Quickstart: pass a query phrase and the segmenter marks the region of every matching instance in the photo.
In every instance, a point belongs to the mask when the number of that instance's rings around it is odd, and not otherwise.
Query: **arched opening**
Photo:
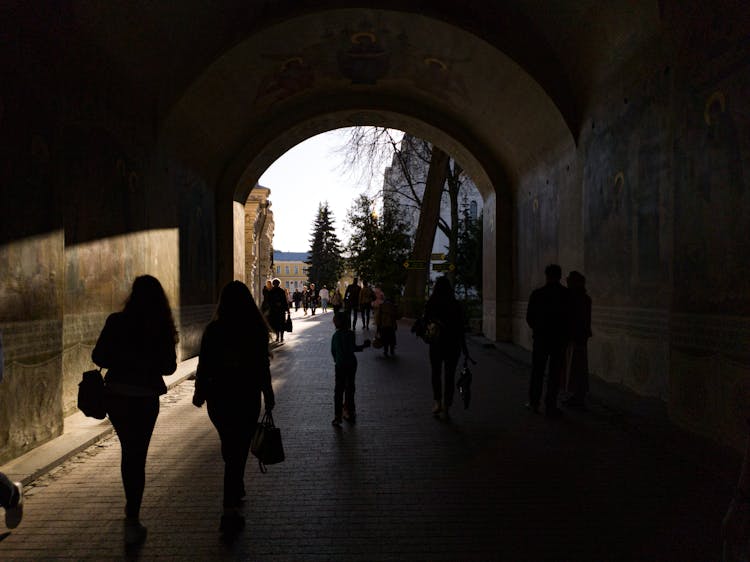
[[[334,10],[293,18],[263,29],[238,44],[211,64],[186,92],[164,123],[161,139],[167,152],[195,167],[215,190],[216,211],[217,285],[233,278],[240,262],[235,241],[235,205],[243,204],[264,170],[284,152],[310,136],[337,128],[358,125],[384,126],[403,130],[430,141],[452,155],[475,181],[484,198],[484,282],[483,324],[490,339],[512,339],[512,310],[515,260],[514,207],[524,175],[545,159],[574,158],[575,142],[562,114],[543,88],[520,66],[490,44],[463,29],[424,16],[390,11]],[[572,181],[561,189],[577,189]]]

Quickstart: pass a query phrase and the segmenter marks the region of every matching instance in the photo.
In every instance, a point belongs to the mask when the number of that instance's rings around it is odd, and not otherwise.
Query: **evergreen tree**
[[[308,266],[308,282],[315,283],[317,288],[324,286],[335,287],[343,271],[343,262],[341,245],[334,228],[333,217],[327,202],[319,205],[317,216],[314,223],[309,254],[306,262]]]
[[[476,290],[480,298],[482,289],[482,238],[483,234],[482,223],[482,217],[473,218],[468,207],[464,205],[458,227],[455,261],[455,276],[456,290],[464,293],[464,298],[468,298],[471,291]]]

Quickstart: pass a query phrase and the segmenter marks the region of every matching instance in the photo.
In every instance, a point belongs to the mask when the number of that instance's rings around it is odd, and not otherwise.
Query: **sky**
[[[319,203],[328,202],[339,239],[345,244],[349,237],[345,227],[347,213],[355,198],[368,189],[357,180],[356,173],[348,173],[343,165],[343,156],[337,152],[347,138],[346,129],[339,129],[312,137],[292,148],[272,164],[260,178],[259,184],[271,190],[270,197],[275,225],[273,245],[275,250],[287,252],[305,252],[309,250],[314,221],[316,217]],[[376,181],[377,186],[381,185],[382,181]]]

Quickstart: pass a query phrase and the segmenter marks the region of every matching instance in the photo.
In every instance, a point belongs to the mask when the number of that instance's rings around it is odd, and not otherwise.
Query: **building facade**
[[[287,289],[292,292],[296,289],[301,290],[303,286],[307,284],[307,270],[308,266],[305,262],[308,258],[307,252],[289,252],[273,251],[273,262],[271,278],[275,277],[280,279],[281,287]]]
[[[410,228],[409,235],[414,236],[419,220],[421,199],[423,198],[430,161],[431,147],[428,143],[405,133],[400,143],[399,154],[394,154],[391,165],[385,168],[382,188],[384,205],[389,211],[398,210]],[[458,211],[460,218],[465,208],[473,219],[478,219],[481,214],[483,203],[482,196],[474,183],[466,173],[461,173],[458,178],[460,185]],[[428,264],[431,283],[443,274],[450,265],[445,259],[449,246],[449,239],[445,232],[437,227],[433,243],[431,264]],[[444,188],[440,206],[440,222],[450,228],[451,224],[451,204],[447,189]],[[453,170],[456,164],[452,158],[449,164]]]
[[[244,206],[245,218],[245,258],[244,263],[245,281],[258,303],[265,281],[273,274],[272,266],[273,262],[272,249],[274,226],[273,212],[271,210],[270,189],[258,185],[250,193]]]

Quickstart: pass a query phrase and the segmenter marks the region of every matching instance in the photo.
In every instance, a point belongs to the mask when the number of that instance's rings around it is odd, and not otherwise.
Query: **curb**
[[[114,433],[114,429],[108,419],[100,420],[85,417],[80,411],[64,419],[63,433],[57,437],[0,466],[0,471],[6,474],[11,480],[20,482],[25,486],[47,473],[90,446]],[[164,378],[168,389],[173,388],[192,377],[196,371],[198,358],[194,357],[180,363],[174,374]]]

